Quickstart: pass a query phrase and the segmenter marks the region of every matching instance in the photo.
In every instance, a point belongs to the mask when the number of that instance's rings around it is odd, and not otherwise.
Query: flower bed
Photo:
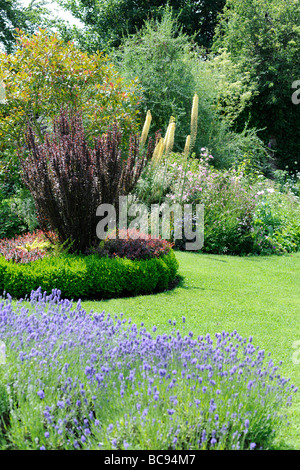
[[[253,345],[251,338],[242,338],[236,331],[217,333],[214,338],[209,335],[196,337],[191,331],[185,333],[183,325],[168,334],[158,334],[156,327],[148,332],[142,323],[139,327],[121,315],[113,318],[108,314],[83,311],[79,300],[75,307],[69,300],[62,300],[59,291],[55,290],[48,297],[39,290],[30,295],[30,311],[20,300],[14,309],[9,294],[0,304],[0,336],[6,345],[7,356],[4,377],[10,400],[10,425],[5,436],[7,448],[16,449],[216,449],[241,449],[270,448],[275,432],[286,423],[279,412],[282,406],[291,403],[291,396],[297,389],[278,373],[278,369],[263,351]]]

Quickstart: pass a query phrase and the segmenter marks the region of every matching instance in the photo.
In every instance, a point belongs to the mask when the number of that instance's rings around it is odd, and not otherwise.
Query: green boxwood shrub
[[[154,292],[165,290],[177,274],[178,264],[174,253],[171,249],[167,254],[160,257],[144,260],[130,260],[126,258],[117,258],[100,257],[95,254],[87,255],[64,254],[48,257],[24,264],[20,264],[5,260],[4,256],[0,258],[0,290],[8,292],[13,298],[23,298],[39,287],[50,294],[54,288],[60,289],[62,297],[75,299],[94,298],[99,299],[130,295],[147,294]]]

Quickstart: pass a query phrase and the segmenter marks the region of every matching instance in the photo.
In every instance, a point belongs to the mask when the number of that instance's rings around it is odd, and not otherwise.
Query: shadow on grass
[[[186,283],[186,281],[184,277],[180,275],[177,275],[177,276],[173,282],[174,282],[174,286],[172,286],[170,285],[168,290],[163,292],[168,293],[169,290],[171,294],[176,287],[190,290],[204,290],[202,291],[206,290],[202,287],[193,286]]]
[[[97,296],[91,298],[90,296],[87,300],[83,298],[80,300],[86,301],[84,300],[99,301],[104,302],[112,299],[116,299],[141,297],[145,297],[153,295],[166,294],[171,293],[178,287],[186,288],[190,288],[189,286],[185,286],[184,283],[184,277],[180,275],[177,275],[169,284],[168,288],[164,290],[153,291],[148,293],[138,293],[136,294],[131,292],[113,296],[109,297],[102,298]]]

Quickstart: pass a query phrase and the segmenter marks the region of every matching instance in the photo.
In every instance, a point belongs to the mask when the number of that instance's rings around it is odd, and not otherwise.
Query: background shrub
[[[25,188],[16,189],[16,193],[9,198],[0,200],[0,238],[11,238],[16,235],[29,231],[31,232],[35,230],[38,226],[34,201],[29,191]]]
[[[269,156],[266,146],[259,137],[255,128],[248,129],[246,124],[238,131],[234,128],[234,124],[250,100],[255,89],[246,72],[233,61],[229,52],[223,50],[216,56],[207,54],[196,46],[191,37],[182,33],[182,29],[172,14],[172,10],[166,9],[160,19],[146,21],[144,26],[134,35],[124,40],[122,45],[112,57],[120,72],[129,79],[137,78],[141,88],[142,99],[139,106],[142,117],[146,115],[147,110],[151,110],[152,116],[151,134],[159,130],[165,133],[171,114],[176,120],[176,137],[174,150],[183,151],[186,137],[190,132],[190,106],[195,92],[199,96],[198,133],[193,151],[199,156],[201,147],[207,147],[214,156],[214,165],[220,168],[227,168],[247,157],[267,170],[269,169]]]
[[[172,16],[172,12],[167,9],[161,20],[146,22],[144,28],[133,36],[127,39],[122,47],[118,52],[119,63],[118,67],[122,74],[129,79],[138,78],[138,82],[141,86],[141,91],[143,98],[140,105],[141,112],[144,117],[148,109],[151,110],[153,135],[158,129],[164,133],[168,127],[170,116],[174,116],[176,121],[176,148],[183,149],[186,136],[189,132],[190,116],[191,105],[196,86],[188,59],[190,47],[190,41],[186,35],[182,33]],[[200,106],[205,105],[201,101]]]
[[[58,114],[62,106],[69,106],[83,111],[87,136],[96,137],[108,128],[111,122],[117,121],[123,130],[124,142],[128,140],[129,134],[137,131],[137,104],[139,99],[134,82],[125,83],[108,58],[100,52],[90,55],[81,51],[71,42],[66,43],[53,34],[49,34],[44,30],[40,30],[32,36],[20,31],[16,34],[17,47],[16,52],[6,55],[3,51],[0,55],[0,79],[5,85],[6,102],[0,105],[0,145],[19,147],[24,145],[26,129],[29,121],[41,140],[46,130],[51,130],[52,119]]]
[[[167,161],[161,163],[155,170],[144,173],[135,189],[135,196],[144,203],[148,205],[166,202],[170,205],[174,203],[204,204],[204,244],[201,251],[210,253],[243,255],[248,254],[279,254],[300,250],[299,235],[300,207],[297,192],[297,180],[278,175],[278,179],[274,181],[264,177],[259,167],[253,166],[251,161],[247,159],[238,166],[227,170],[218,170],[209,164],[215,158],[203,147],[199,158],[188,158],[178,153],[171,154]],[[184,249],[186,241],[184,237],[174,243],[176,248]],[[171,241],[173,236],[171,232]]]
[[[253,220],[253,226],[254,250],[262,254],[291,252],[300,250],[300,208],[299,197],[285,187],[285,190],[279,192],[278,187],[268,184],[264,181],[256,184],[257,193],[256,194],[256,205]]]

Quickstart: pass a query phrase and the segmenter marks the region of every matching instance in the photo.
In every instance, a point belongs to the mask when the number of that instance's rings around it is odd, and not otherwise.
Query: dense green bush
[[[176,120],[176,147],[183,148],[186,136],[189,132],[191,103],[197,86],[192,71],[189,55],[191,43],[187,35],[183,34],[176,22],[172,17],[172,12],[167,10],[161,20],[146,22],[144,28],[135,35],[127,39],[119,51],[123,51],[115,61],[119,60],[119,68],[123,75],[129,79],[137,77],[140,84],[143,98],[140,105],[143,116],[150,108],[152,116],[152,126],[153,132],[160,130],[164,133],[169,123],[170,115],[174,116]],[[207,104],[201,101],[200,105],[203,116],[203,108]]]
[[[295,194],[285,187],[285,190],[279,191],[276,186],[272,187],[264,181],[261,181],[256,194],[256,205],[253,220],[253,234],[254,244],[253,251],[262,254],[292,252],[300,250],[300,207],[299,198]]]
[[[220,47],[230,52],[232,60],[243,70],[248,73],[249,79],[257,90],[238,119],[239,126],[243,126],[248,120],[250,126],[264,130],[263,137],[265,144],[270,144],[276,160],[277,168],[285,169],[287,165],[289,170],[295,172],[300,169],[300,156],[299,147],[300,129],[299,125],[300,111],[300,106],[293,104],[292,99],[293,90],[292,83],[299,80],[300,16],[299,2],[295,0],[288,1],[282,0],[227,0],[225,8],[221,15],[214,39],[213,49],[217,54]]]
[[[29,231],[31,232],[36,229],[38,225],[35,207],[33,199],[29,191],[25,188],[21,188],[16,190],[15,194],[8,198],[0,200],[0,238],[10,238],[16,235]]]
[[[116,258],[100,257],[96,255],[85,255],[64,254],[49,257],[26,264],[18,264],[0,257],[0,291],[4,290],[14,297],[18,298],[29,295],[31,291],[41,287],[43,291],[50,293],[54,287],[59,289],[63,297],[76,299],[81,298],[106,298],[130,295],[146,294],[167,289],[170,282],[175,278],[178,266],[173,250],[167,254],[160,257],[146,260],[131,260],[124,258]]]

